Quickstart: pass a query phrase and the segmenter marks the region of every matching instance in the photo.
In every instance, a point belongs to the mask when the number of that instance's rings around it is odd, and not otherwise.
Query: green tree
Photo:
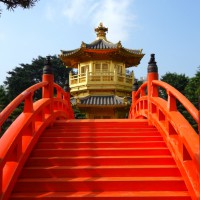
[[[18,7],[21,7],[25,9],[28,9],[34,6],[36,2],[40,1],[38,0],[0,0],[0,2],[4,4],[8,10],[13,10]],[[0,16],[1,14],[1,9],[0,11]]]
[[[171,85],[175,88],[190,100],[193,104],[197,106],[197,98],[198,92],[200,89],[200,72],[196,74],[197,75],[193,78],[186,77],[185,74],[169,73],[167,73],[163,76],[161,78],[162,81],[166,82]],[[197,124],[185,108],[178,102],[177,103],[177,107],[179,111],[188,121],[193,127],[197,132]],[[166,92],[161,89],[160,91],[161,97],[167,99],[167,95]],[[198,88],[199,86],[199,90]]]
[[[8,102],[8,97],[5,89],[4,86],[0,85],[0,111],[1,111],[5,108],[9,101]]]
[[[189,77],[188,77],[184,74],[180,74],[167,72],[166,74],[162,76],[160,80],[165,82],[169,84],[175,88],[184,95],[185,95],[185,89],[187,85],[189,82]],[[167,93],[162,90],[160,91],[161,97],[164,97],[162,98],[167,99]]]
[[[199,66],[197,71],[194,77],[190,78],[189,82],[185,89],[186,95],[187,98],[194,104],[197,109],[198,109],[198,98],[200,95],[200,66]]]
[[[39,56],[38,58],[34,59],[33,59],[31,64],[20,64],[20,67],[17,67],[12,70],[14,71],[9,71],[5,81],[4,82],[6,89],[8,92],[8,97],[10,101],[12,100],[23,91],[34,84],[41,82],[42,78],[43,68],[46,58],[44,57]],[[60,59],[56,56],[50,56],[53,69],[54,73],[54,81],[62,87],[64,86],[65,82],[68,77],[68,74],[71,69],[72,68],[66,68]],[[38,98],[39,93],[38,95],[37,93],[35,98]]]
[[[74,106],[71,108],[73,108],[74,114],[76,119],[85,119],[86,117],[85,113],[82,113],[78,107]]]
[[[41,82],[42,78],[44,62],[46,61],[46,58],[39,56],[38,58],[34,59],[33,59],[31,64],[20,64],[20,67],[17,67],[12,70],[14,71],[9,71],[8,74],[9,75],[4,82],[5,86],[0,86],[0,104],[2,108],[2,109],[11,101],[18,95],[26,89],[34,84]],[[53,70],[54,72],[54,81],[62,87],[66,84],[65,83],[66,79],[68,79],[68,75],[71,68],[66,68],[61,61],[57,56],[50,56],[51,61]],[[2,133],[0,133],[0,137],[4,132],[9,126],[23,110],[23,103],[16,108],[3,125],[2,128]],[[41,97],[41,91],[39,91],[34,97],[34,99],[37,99]]]

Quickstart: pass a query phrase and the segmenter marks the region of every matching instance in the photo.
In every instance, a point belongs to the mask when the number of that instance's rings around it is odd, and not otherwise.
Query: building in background
[[[123,47],[120,41],[115,44],[107,40],[106,35],[108,28],[104,27],[101,22],[100,25],[94,30],[97,34],[96,40],[89,44],[82,42],[81,47],[73,50],[67,51],[62,50],[60,57],[64,64],[68,67],[77,69],[77,74],[70,73],[69,78],[69,83],[71,90],[72,100],[80,110],[86,114],[86,118],[94,119],[99,118],[105,119],[112,118],[125,118],[129,110],[131,102],[131,97],[132,85],[134,80],[134,76],[133,72],[127,72],[127,68],[139,65],[140,61],[144,55],[141,50],[128,49]]]

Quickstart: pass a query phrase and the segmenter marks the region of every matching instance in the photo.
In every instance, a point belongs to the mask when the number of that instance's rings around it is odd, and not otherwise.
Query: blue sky
[[[79,48],[82,41],[89,43],[96,39],[96,35],[94,29],[101,21],[108,29],[107,39],[114,43],[121,41],[124,47],[134,49],[143,49],[145,56],[138,67],[133,69],[137,78],[145,77],[150,56],[151,53],[155,53],[160,76],[164,75],[167,72],[183,73],[190,77],[194,76],[200,63],[200,0],[100,0],[40,0],[31,10],[24,10],[18,7],[14,12],[6,10],[2,3],[0,5],[2,12],[0,19],[0,84],[3,84],[8,71],[10,71],[21,63],[31,63],[32,59],[42,56],[60,54],[60,50],[69,50]]]

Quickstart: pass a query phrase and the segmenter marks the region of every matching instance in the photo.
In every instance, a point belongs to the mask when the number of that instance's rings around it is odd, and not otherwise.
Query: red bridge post
[[[70,90],[68,78],[65,83],[64,90],[66,94],[65,99],[66,102],[68,102],[68,111],[69,115],[68,118],[70,119],[74,119],[74,115],[73,111],[71,107],[70,100]]]
[[[44,88],[43,86],[42,94],[42,98],[48,98],[52,99],[54,94],[54,76],[52,66],[50,59],[50,56],[47,56],[47,59],[44,64],[42,79],[42,82],[48,82],[48,83]],[[49,109],[45,111],[48,113],[46,114],[52,114],[53,111],[52,104],[51,102]]]
[[[200,97],[199,95],[198,104],[199,113],[198,118],[198,126],[199,140],[199,157],[200,155]]]
[[[54,77],[52,67],[50,60],[50,56],[47,56],[47,60],[45,61],[45,65],[43,69],[43,73],[42,80],[44,82],[48,82],[48,85],[43,88],[42,95],[43,98],[53,98],[53,91]]]
[[[68,80],[66,80],[64,88],[64,90],[66,93],[65,101],[66,100],[68,102],[70,102],[70,89]]]
[[[135,111],[134,106],[135,108],[135,103],[137,100],[136,96],[135,95],[139,87],[137,79],[135,79],[133,84],[132,91],[132,100],[131,113],[130,111],[131,116],[128,117],[133,118],[134,114],[135,114],[134,109]]]
[[[148,67],[147,83],[148,91],[148,114],[149,124],[151,124],[150,121],[150,114],[152,109],[151,107],[150,98],[153,96],[154,97],[158,96],[158,90],[157,86],[154,86],[153,88],[152,81],[154,80],[158,80],[158,69],[155,59],[155,54],[151,54],[151,56]]]

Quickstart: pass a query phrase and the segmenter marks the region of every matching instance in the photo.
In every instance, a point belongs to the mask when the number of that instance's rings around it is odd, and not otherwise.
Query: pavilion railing
[[[85,73],[80,73],[73,75],[71,73],[70,78],[70,85],[73,89],[74,86],[86,84],[90,84],[96,83],[94,84],[111,83],[116,83],[128,85],[132,85],[133,83],[134,76],[133,75],[114,73],[116,72],[87,72]]]

